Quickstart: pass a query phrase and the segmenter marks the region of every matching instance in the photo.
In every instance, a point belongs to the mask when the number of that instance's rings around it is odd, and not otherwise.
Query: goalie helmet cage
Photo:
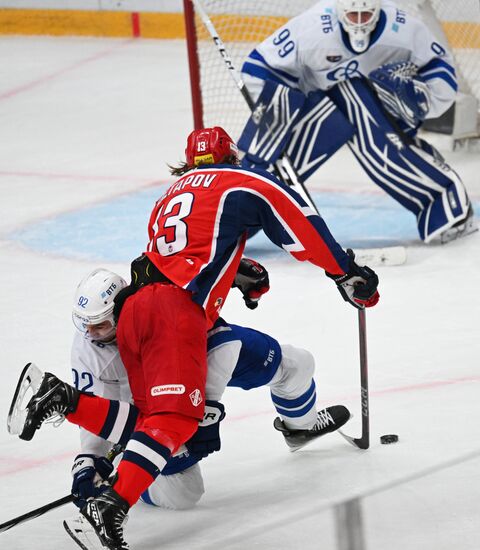
[[[184,7],[194,122],[195,129],[217,125],[221,126],[237,141],[250,114],[250,110],[242,97],[201,19],[196,14],[191,0],[184,0]],[[477,133],[476,125],[471,123],[471,112],[477,112],[480,99],[480,11],[479,0],[395,0],[398,7],[423,19],[437,36],[447,39],[454,54],[460,85],[462,102],[466,102],[467,110],[462,111],[464,121],[470,117],[470,129],[462,134],[461,129],[456,137],[471,137]],[[291,18],[314,5],[319,0],[220,0],[200,0],[204,9],[211,19],[235,67],[239,71],[248,55],[253,48]]]

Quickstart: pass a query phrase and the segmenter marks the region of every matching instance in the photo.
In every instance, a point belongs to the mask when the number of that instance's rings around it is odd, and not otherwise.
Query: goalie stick
[[[231,76],[251,111],[255,109],[255,103],[232,60],[210,17],[206,12],[200,0],[184,0],[185,12],[189,9],[188,5],[191,2],[210,35]],[[275,162],[276,175],[282,182],[291,187],[300,194],[307,203],[319,216],[321,215],[310,194],[303,183],[298,178],[293,165],[287,154],[283,153],[281,157]],[[406,249],[400,246],[377,249],[364,249],[358,251],[357,256],[363,260],[364,256],[368,258],[370,265],[378,265],[391,266],[402,265],[406,260]]]
[[[355,438],[347,435],[340,430],[337,431],[350,443],[358,448],[365,450],[369,448],[370,442],[369,417],[369,401],[368,378],[367,343],[366,342],[366,314],[365,309],[358,309],[359,341],[360,369],[361,402],[362,422],[361,437]]]

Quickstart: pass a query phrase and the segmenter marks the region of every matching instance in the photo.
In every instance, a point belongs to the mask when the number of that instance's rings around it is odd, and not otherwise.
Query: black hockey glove
[[[254,260],[246,258],[242,258],[239,265],[238,270],[233,283],[232,288],[239,288],[242,293],[246,306],[250,309],[254,309],[258,306],[258,302],[263,294],[269,291],[269,278],[267,270],[260,264]]]
[[[90,498],[94,498],[104,492],[109,486],[108,479],[114,468],[113,464],[105,457],[99,457],[89,454],[80,454],[75,458],[72,470],[73,481],[71,492],[74,497],[74,504],[81,509],[86,505],[86,501]]]
[[[206,400],[204,418],[200,423],[197,431],[185,444],[190,454],[200,458],[204,458],[215,451],[219,451],[221,447],[220,435],[219,430],[220,426],[220,422],[224,419],[225,415],[224,405],[218,401]]]
[[[366,266],[363,267],[356,264],[354,260],[355,256],[351,249],[347,249],[347,253],[350,257],[349,270],[345,275],[335,275],[326,272],[326,276],[334,280],[337,285],[339,291],[345,300],[358,309],[375,306],[378,302],[380,296],[377,289],[379,281],[375,272],[370,268]]]

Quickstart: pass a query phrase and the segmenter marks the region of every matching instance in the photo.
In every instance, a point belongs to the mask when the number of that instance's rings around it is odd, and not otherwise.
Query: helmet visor
[[[374,11],[349,11],[345,13],[346,20],[351,24],[357,26],[364,26],[370,24],[374,16]]]

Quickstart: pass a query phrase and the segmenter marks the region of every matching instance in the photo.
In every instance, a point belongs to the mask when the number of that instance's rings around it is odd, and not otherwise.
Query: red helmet
[[[220,163],[227,157],[234,156],[238,161],[238,148],[231,138],[223,128],[217,126],[212,128],[205,128],[193,131],[188,137],[185,151],[186,161],[189,166],[197,166],[201,164],[213,164]]]

